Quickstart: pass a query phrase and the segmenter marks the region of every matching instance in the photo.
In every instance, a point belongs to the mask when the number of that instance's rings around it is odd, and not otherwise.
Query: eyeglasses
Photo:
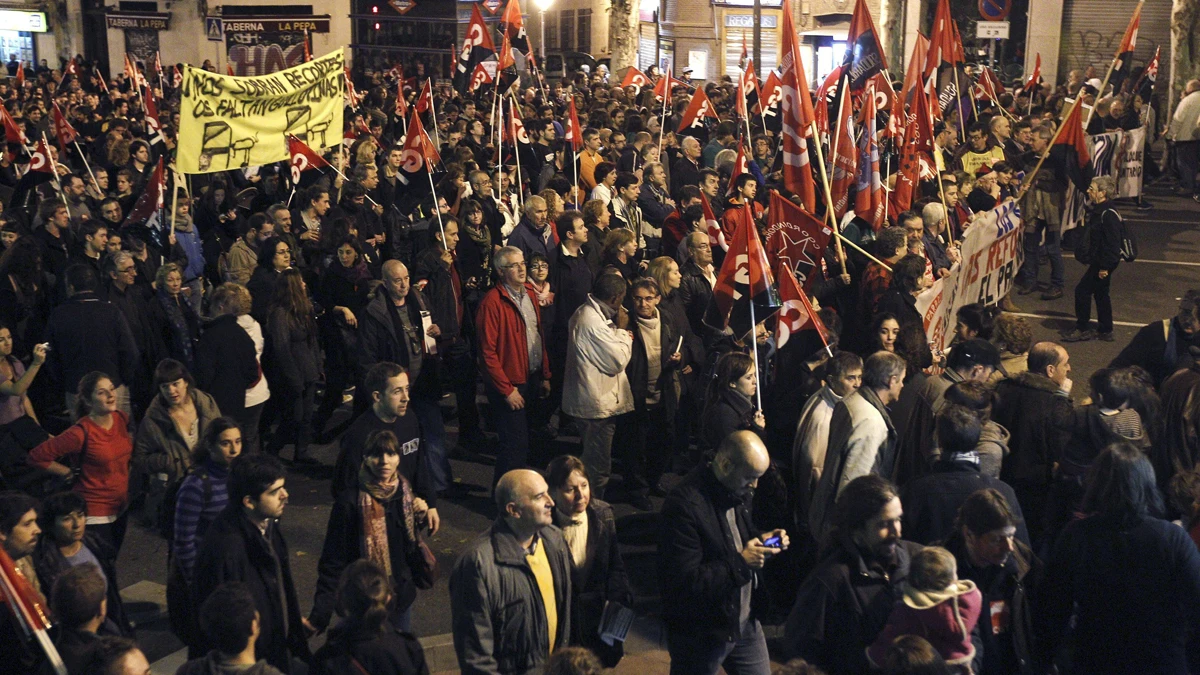
[[[135,266],[130,266],[128,267],[120,268],[115,271],[122,274],[132,272],[136,270]]]
[[[527,266],[526,262],[520,261],[521,262],[516,262],[501,266],[502,269],[511,269],[519,267],[524,268]]]

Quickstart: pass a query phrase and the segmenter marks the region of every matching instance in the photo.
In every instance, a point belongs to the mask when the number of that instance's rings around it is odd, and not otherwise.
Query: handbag
[[[439,575],[438,562],[436,556],[421,535],[421,529],[416,520],[411,486],[405,476],[400,476],[405,525],[413,545],[408,548],[406,558],[411,571],[414,584],[418,589],[427,590],[433,587]]]

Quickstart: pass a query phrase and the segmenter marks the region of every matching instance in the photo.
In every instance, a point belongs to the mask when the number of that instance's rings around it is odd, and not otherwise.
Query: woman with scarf
[[[374,431],[367,437],[356,488],[342,491],[337,497],[331,512],[318,569],[318,577],[310,621],[320,632],[328,626],[334,609],[339,579],[346,568],[355,560],[365,559],[379,566],[391,579],[393,597],[388,616],[391,625],[403,631],[411,630],[411,609],[418,585],[428,589],[431,579],[420,573],[415,575],[410,561],[419,561],[422,557],[419,545],[421,528],[426,524],[426,512],[415,509],[411,477],[400,473],[400,442],[391,430]]]
[[[314,431],[320,439],[325,426],[342,402],[343,393],[348,383],[358,381],[357,333],[358,317],[367,303],[371,278],[357,238],[346,234],[335,247],[336,258],[322,271],[317,298],[324,311],[319,326],[324,344],[326,383],[324,396],[314,417]]]
[[[194,351],[199,335],[200,320],[197,313],[182,291],[184,286],[182,269],[177,263],[166,263],[159,268],[156,280],[156,289],[155,301],[151,307],[154,323],[161,332],[163,341],[168,347],[168,356],[184,364],[189,371],[195,370]]]
[[[463,202],[458,220],[461,226],[461,235],[459,244],[456,248],[457,266],[463,282],[465,301],[470,309],[474,310],[482,296],[482,292],[489,286],[493,245],[491,233],[484,219],[483,209],[476,197]]]

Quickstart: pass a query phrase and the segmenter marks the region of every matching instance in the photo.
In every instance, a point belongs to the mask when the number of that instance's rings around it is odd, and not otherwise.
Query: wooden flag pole
[[[430,104],[431,118],[433,123],[432,125],[435,143],[440,152],[440,139],[437,124],[438,123],[437,118],[436,106],[434,100],[432,84],[430,78],[427,78],[427,82],[430,88]],[[403,85],[401,83],[401,91]]]
[[[830,185],[825,167],[824,158],[815,121],[811,120],[809,126],[811,137],[814,141],[813,145],[816,150],[822,185],[826,199],[826,218],[830,221],[831,229],[837,236],[835,240],[835,246],[842,268],[842,274],[848,274],[847,264],[842,244],[843,238],[833,210],[833,202]]]
[[[661,116],[660,131],[660,136],[658,145],[659,149],[660,159],[661,160],[662,149],[666,126],[666,120],[668,104],[671,94],[671,76],[669,71],[663,76],[667,78],[664,85],[663,100],[663,107]]]
[[[1063,130],[1066,124],[1059,124],[1054,135],[1039,159],[1034,168],[1027,176],[1015,198],[1018,203],[1032,184],[1033,180],[1040,169]],[[1075,108],[1079,105],[1082,98],[1082,89],[1079,95],[1077,95],[1063,122],[1070,118]]]
[[[177,180],[173,180],[172,183],[173,188],[172,211],[170,229],[170,233],[174,235],[176,228],[177,211],[178,201],[179,184]]]

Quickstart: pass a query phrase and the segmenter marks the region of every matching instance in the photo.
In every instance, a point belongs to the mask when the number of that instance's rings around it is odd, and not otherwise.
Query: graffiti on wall
[[[226,28],[226,41],[228,60],[237,76],[258,76],[274,73],[300,64],[303,60],[303,47],[304,33],[292,31],[269,31],[265,32],[233,31]]]

